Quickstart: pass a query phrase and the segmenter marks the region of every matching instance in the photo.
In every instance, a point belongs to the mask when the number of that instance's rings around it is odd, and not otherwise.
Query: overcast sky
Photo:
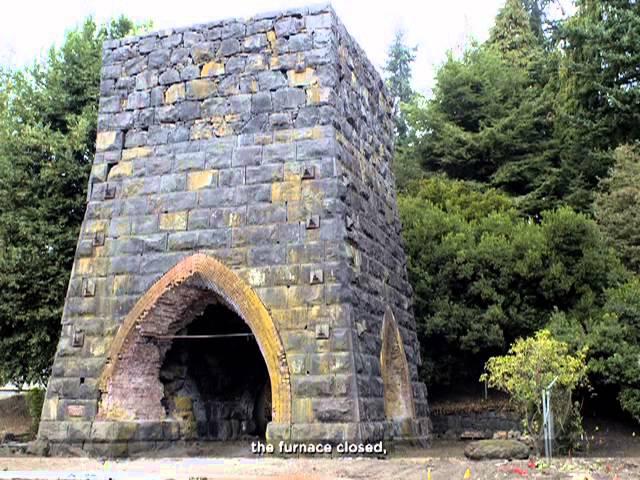
[[[10,0],[3,8],[3,13],[0,17],[0,62],[16,66],[23,65],[44,54],[51,44],[60,44],[66,31],[81,23],[90,14],[100,21],[124,14],[137,21],[152,20],[156,29],[183,26],[231,17],[248,17],[257,13],[316,3],[306,0],[175,0],[169,1],[155,0]],[[403,28],[406,32],[408,43],[418,46],[417,60],[414,65],[414,88],[426,94],[432,85],[435,68],[442,62],[448,49],[459,51],[471,39],[484,40],[487,36],[495,15],[505,0],[333,0],[332,5],[350,32],[365,50],[373,63],[380,69],[384,63],[388,46],[397,28]]]

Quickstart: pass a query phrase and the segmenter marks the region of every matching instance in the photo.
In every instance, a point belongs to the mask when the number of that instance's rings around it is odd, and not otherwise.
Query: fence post
[[[552,454],[554,435],[554,429],[553,414],[551,406],[551,390],[558,378],[557,375],[547,387],[543,389],[542,394],[543,420],[543,428],[545,455],[548,463],[552,458]]]

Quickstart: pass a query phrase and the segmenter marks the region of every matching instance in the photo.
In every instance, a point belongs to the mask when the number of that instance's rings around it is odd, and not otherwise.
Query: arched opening
[[[395,318],[391,309],[387,307],[383,320],[382,333],[382,344],[380,361],[384,391],[384,407],[386,420],[400,420],[410,418],[415,418],[415,410],[411,385],[408,366],[402,339]]]
[[[211,303],[187,326],[177,332],[173,339],[167,340],[170,344],[159,371],[159,377],[164,389],[162,402],[167,418],[181,422],[182,437],[218,440],[231,440],[256,436],[264,438],[267,422],[271,420],[271,391],[267,367],[253,335],[245,322],[236,314],[221,303]],[[151,339],[159,342],[163,339]]]
[[[236,275],[215,259],[201,254],[196,254],[180,262],[159,280],[137,303],[125,319],[114,340],[100,382],[102,394],[98,414],[100,420],[174,420],[180,423],[181,437],[187,439],[211,439],[224,440],[255,436],[264,436],[267,422],[290,423],[291,407],[289,372],[282,344],[268,312],[253,290]]]

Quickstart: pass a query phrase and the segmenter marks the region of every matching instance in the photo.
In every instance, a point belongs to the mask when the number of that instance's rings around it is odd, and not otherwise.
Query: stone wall
[[[312,440],[375,439],[394,431],[385,415],[380,367],[381,324],[386,305],[397,318],[413,386],[417,417],[423,419],[408,435],[428,437],[426,388],[416,380],[419,357],[390,164],[393,150],[392,111],[382,80],[328,6],[259,15],[247,20],[233,19],[106,42],[104,48],[96,154],[89,185],[87,204],[62,320],[62,333],[47,392],[39,436],[55,442],[75,442],[86,447],[120,442],[126,452],[128,442],[179,439],[175,424],[141,427],[140,421],[113,423],[96,421],[103,387],[97,383],[105,368],[118,359],[110,358],[113,340],[124,323],[153,322],[154,315],[130,318],[142,296],[175,265],[197,252],[219,261],[263,302],[285,353],[280,356],[291,397],[290,423],[272,429],[273,437]]]
[[[384,420],[383,386],[380,368],[383,316],[387,307],[391,308],[399,326],[412,382],[417,417],[428,418],[429,414],[426,387],[418,378],[418,367],[421,362],[412,302],[412,289],[408,281],[395,188],[395,179],[392,172],[394,126],[391,100],[380,77],[362,50],[351,38],[339,20],[337,26],[338,46],[338,65],[337,108],[342,121],[337,128],[338,157],[341,168],[339,178],[346,211],[347,245],[352,295],[354,346],[361,418],[370,422]],[[426,432],[429,427],[427,423],[420,427]]]
[[[435,437],[439,437],[447,439],[458,439],[466,433],[479,438],[492,438],[496,432],[505,431],[522,431],[522,423],[520,418],[515,412],[509,411],[495,411],[489,410],[485,411],[460,413],[438,414],[433,414],[431,418],[433,425],[432,433]]]

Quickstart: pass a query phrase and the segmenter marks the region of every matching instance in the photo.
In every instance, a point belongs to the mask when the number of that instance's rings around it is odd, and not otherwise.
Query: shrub
[[[548,330],[540,330],[532,337],[516,340],[506,355],[489,358],[485,366],[486,373],[481,376],[481,381],[487,381],[489,386],[508,393],[515,408],[522,416],[526,433],[538,439],[542,437],[543,421],[541,399],[542,390],[557,378],[552,391],[552,408],[556,430],[556,438],[563,447],[572,447],[582,432],[581,421],[578,406],[572,402],[572,391],[584,381],[587,372],[586,361],[586,350],[582,350],[574,355],[570,354],[569,345],[555,339]]]
[[[31,433],[34,437],[37,433],[40,421],[44,401],[45,395],[45,390],[41,388],[33,388],[27,392],[26,397],[27,406],[29,414],[32,420]]]

